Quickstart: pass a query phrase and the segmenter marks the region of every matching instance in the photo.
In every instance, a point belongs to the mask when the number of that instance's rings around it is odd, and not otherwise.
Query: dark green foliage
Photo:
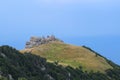
[[[27,80],[27,79],[23,77],[24,78],[18,78],[18,80]]]
[[[81,46],[87,49],[96,54],[96,58],[98,56],[100,56],[104,58],[106,57],[104,57],[98,53],[90,48],[86,46]]]
[[[0,76],[0,80],[8,80],[6,77]]]
[[[105,74],[98,72],[94,73],[96,72],[90,71],[92,72],[83,71],[81,65],[80,67],[75,69],[69,66],[65,67],[58,65],[58,61],[57,61],[54,63],[50,63],[46,62],[46,59],[40,57],[35,55],[33,55],[29,53],[21,54],[20,52],[13,48],[8,46],[3,46],[1,47],[0,48],[0,80],[8,80],[10,79],[10,75],[12,76],[14,80],[120,80],[120,67],[112,62],[106,59],[107,60],[109,64],[113,66],[113,69],[106,70],[106,72]],[[89,50],[91,50],[90,48]],[[99,55],[98,53],[97,55]]]

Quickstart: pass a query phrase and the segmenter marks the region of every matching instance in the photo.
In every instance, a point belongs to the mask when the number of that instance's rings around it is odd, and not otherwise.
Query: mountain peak
[[[30,39],[30,41],[27,41],[26,44],[25,48],[31,48],[35,46],[40,46],[38,45],[46,44],[50,42],[57,41],[62,42],[64,41],[60,40],[53,35],[48,36],[50,35],[46,36],[48,37],[41,36],[43,37],[38,37],[32,36]]]
[[[83,70],[91,71],[91,70],[95,72],[99,71],[104,73],[105,71],[105,70],[114,68],[107,62],[105,58],[101,56],[94,51],[93,51],[90,49],[84,46],[77,46],[69,44],[63,43],[58,41],[54,41],[52,42],[48,42],[50,43],[40,45],[30,48],[25,49],[20,52],[25,53],[27,52],[28,54],[29,52],[36,55],[40,56],[47,59],[47,62],[53,63],[54,62],[59,62],[60,65],[67,66],[71,66],[73,68],[79,68],[79,66],[82,66],[83,68]]]

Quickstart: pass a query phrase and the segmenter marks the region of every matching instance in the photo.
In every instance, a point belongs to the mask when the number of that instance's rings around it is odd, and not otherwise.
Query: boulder
[[[33,48],[31,47],[37,46],[48,43],[53,41],[57,41],[64,42],[58,39],[53,35],[45,37],[44,36],[40,37],[38,37],[33,36],[29,39],[31,40],[26,42],[25,48]]]

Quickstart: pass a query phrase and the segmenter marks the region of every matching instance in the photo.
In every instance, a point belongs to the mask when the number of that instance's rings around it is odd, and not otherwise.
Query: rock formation
[[[30,39],[30,41],[26,42],[26,44],[25,48],[33,48],[31,47],[36,46],[48,43],[53,41],[57,41],[64,42],[58,39],[53,35],[50,36],[44,37],[45,36],[41,37],[36,37],[32,36]]]

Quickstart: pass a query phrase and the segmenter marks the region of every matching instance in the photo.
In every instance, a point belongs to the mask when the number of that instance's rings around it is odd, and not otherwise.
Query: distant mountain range
[[[41,37],[43,38],[31,37],[31,39],[26,44],[26,48],[23,50],[19,51],[14,48],[7,46],[1,46],[0,49],[0,80],[120,80],[120,66],[107,59],[98,53],[91,49],[85,46],[77,46],[64,43],[63,41],[58,39],[54,36],[52,35],[53,36]]]

